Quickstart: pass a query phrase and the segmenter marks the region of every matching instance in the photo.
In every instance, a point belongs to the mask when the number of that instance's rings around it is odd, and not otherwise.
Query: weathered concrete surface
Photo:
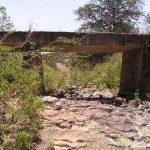
[[[64,48],[65,53],[66,52],[81,52],[104,52],[108,53],[119,52],[124,52],[130,50],[139,48],[143,48],[145,45],[148,35],[138,35],[134,34],[129,35],[127,34],[107,33],[82,33],[64,32],[32,32],[32,41],[38,44],[39,47],[45,46],[50,44],[51,43],[56,41],[58,37],[65,37],[69,39],[75,38],[79,38],[82,40],[81,41],[80,45],[68,45],[57,43],[52,44],[52,46]],[[11,34],[5,39],[4,44],[11,45],[17,45],[25,41],[26,38],[28,34],[28,32],[15,32]],[[0,32],[0,36],[3,37],[6,33],[7,32]]]
[[[150,36],[146,35],[148,36],[143,36],[143,40],[145,41],[145,47],[142,49],[136,49],[123,53],[122,66],[121,79],[119,95],[122,96],[129,96],[134,97],[134,93],[138,91],[136,90],[139,90],[141,96],[145,96],[148,93],[150,93],[150,44],[149,46],[150,40]],[[129,36],[129,41],[132,42],[132,38],[131,40]],[[146,96],[145,98],[147,99]]]
[[[150,48],[148,48],[144,50],[142,64],[142,68],[140,82],[140,91],[141,93],[145,93],[145,94],[149,92],[150,92]]]
[[[123,55],[122,62],[121,79],[119,95],[125,97],[127,96],[134,97],[134,92],[135,94],[136,90],[140,88],[141,69],[142,65],[143,52],[142,48],[140,51],[140,49],[136,49],[128,52],[125,52]]]

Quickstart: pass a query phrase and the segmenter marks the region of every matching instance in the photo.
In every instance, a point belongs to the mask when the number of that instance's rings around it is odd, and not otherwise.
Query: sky
[[[14,24],[16,30],[21,31],[28,30],[31,25],[33,29],[33,30],[46,31],[75,31],[79,28],[81,23],[76,21],[75,22],[76,17],[73,12],[75,10],[80,6],[82,6],[90,0],[1,0],[0,4],[1,6],[5,6],[7,8],[7,12]],[[150,0],[145,0],[145,4],[144,9],[145,12],[150,12]]]

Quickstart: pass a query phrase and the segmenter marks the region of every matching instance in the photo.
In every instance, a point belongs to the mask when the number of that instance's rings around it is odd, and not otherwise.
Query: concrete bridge
[[[113,53],[122,52],[123,54],[122,63],[121,78],[119,94],[121,96],[125,96],[134,95],[134,93],[139,89],[140,94],[145,94],[149,92],[150,92],[150,35],[146,34],[128,34],[106,33],[87,33],[55,32],[32,32],[31,34],[32,38],[32,42],[36,43],[36,47],[31,50],[35,50],[44,46],[54,46],[58,48],[63,48],[64,53],[65,52],[88,53],[97,53],[101,52],[106,53]],[[9,46],[16,46],[24,42],[29,34],[29,32],[14,32],[5,38],[3,44]],[[56,41],[58,37],[64,37],[70,39],[75,38],[79,38],[81,39],[80,44],[75,45],[71,44],[59,43],[54,42]],[[0,36],[3,37],[6,35],[6,32],[0,32]],[[24,51],[28,51],[27,47]]]

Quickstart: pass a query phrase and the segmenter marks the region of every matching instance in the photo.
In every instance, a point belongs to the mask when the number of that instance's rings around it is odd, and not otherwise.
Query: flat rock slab
[[[149,107],[143,109],[135,107],[128,106],[124,107],[117,107],[113,105],[102,104],[98,101],[90,101],[78,100],[78,101],[66,99],[59,99],[59,105],[61,105],[61,109],[56,109],[57,101],[52,104],[46,104],[45,110],[42,112],[44,121],[43,125],[43,129],[41,133],[41,136],[44,141],[49,141],[53,143],[56,150],[110,150],[114,149],[121,150],[128,150],[132,149],[135,150],[140,144],[140,148],[147,150],[149,146],[150,142],[150,132],[149,111]]]

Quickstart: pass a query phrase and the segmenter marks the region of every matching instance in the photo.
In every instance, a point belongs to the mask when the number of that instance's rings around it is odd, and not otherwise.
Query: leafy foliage
[[[52,42],[47,46],[42,48],[42,52],[46,51],[47,52],[60,52],[64,50],[63,48],[55,46],[58,44],[59,45],[64,45],[62,44],[67,45],[79,45],[81,40],[80,38],[76,38],[74,37],[70,39],[65,37],[59,37],[53,42]]]
[[[111,58],[107,60],[102,63],[97,63],[94,67],[87,63],[88,64],[83,63],[84,67],[77,67],[74,69],[73,67],[72,70],[70,72],[70,84],[74,84],[83,85],[90,83],[88,82],[96,84],[100,89],[104,89],[109,88],[109,89],[113,88],[118,87],[119,82],[120,80],[121,62],[121,56],[117,54],[117,55],[112,56]]]
[[[69,45],[69,44],[74,45],[79,45],[80,44],[80,40],[82,39],[78,38],[74,38],[70,39],[63,37],[58,37],[56,41],[54,42],[59,43],[63,43]]]
[[[1,136],[3,140],[0,146],[0,149],[7,150],[27,150],[31,149],[32,145],[33,142],[36,137],[38,132],[41,128],[41,124],[42,124],[40,112],[42,108],[42,103],[41,99],[37,96],[38,91],[39,79],[39,75],[36,69],[35,68],[31,69],[26,69],[22,66],[24,66],[23,56],[22,54],[17,52],[18,53],[12,52],[14,53],[5,52],[4,54],[3,50],[0,54],[0,80],[1,84],[0,85],[0,105],[2,108],[2,112],[0,115],[1,120],[0,129]],[[0,49],[4,48],[2,46]]]
[[[30,149],[32,145],[32,139],[31,135],[25,132],[18,132],[16,135],[16,140],[18,144],[19,149],[26,150]]]
[[[65,73],[60,71],[53,65],[51,64],[55,63],[54,61],[50,63],[51,59],[47,59],[44,64],[45,80],[46,91],[49,92],[54,92],[60,88],[65,89],[67,88],[67,85],[85,85],[89,83],[93,83],[97,85],[100,89],[104,89],[108,88],[110,89],[119,87],[120,76],[121,68],[121,55],[119,54],[115,54],[117,55],[114,55],[110,58],[102,62],[96,63],[93,67],[93,64],[87,62],[80,59],[79,60],[81,61],[77,61],[78,59],[78,54],[77,56],[71,55],[70,58],[70,67],[69,71]],[[76,58],[74,57],[77,57],[77,60],[73,60]]]
[[[90,54],[86,53],[88,54],[81,54],[71,55],[71,62],[72,66],[74,66],[87,67],[87,63],[89,64],[88,67],[90,67],[90,68],[95,66],[96,64],[101,63],[107,60],[111,55],[112,54],[100,53]]]
[[[83,31],[96,31],[123,32],[127,33],[129,32],[133,32],[137,31],[137,27],[136,26],[140,16],[142,15],[142,12],[143,0],[91,0],[90,2],[83,6],[78,8],[75,12],[78,21],[82,21],[82,24],[80,30]]]
[[[8,31],[12,30],[14,26],[10,18],[7,14],[6,9],[5,7],[1,6],[0,9],[0,30],[3,31]]]
[[[150,23],[150,14],[149,12],[146,16],[146,21],[149,25]]]
[[[148,13],[147,15],[146,13],[145,20],[145,24],[146,32],[150,33],[150,13]]]
[[[65,88],[66,87],[65,82],[65,75],[64,73],[49,66],[45,64],[44,67],[44,80],[46,93],[53,93],[57,90],[61,88]]]

